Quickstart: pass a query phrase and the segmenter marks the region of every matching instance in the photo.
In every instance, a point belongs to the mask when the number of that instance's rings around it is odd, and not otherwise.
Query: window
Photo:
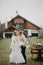
[[[23,32],[26,37],[28,37],[28,30],[24,30],[24,32]]]
[[[38,33],[32,33],[33,38],[34,37],[38,37]]]
[[[16,24],[15,26],[18,28],[23,28],[23,24]]]

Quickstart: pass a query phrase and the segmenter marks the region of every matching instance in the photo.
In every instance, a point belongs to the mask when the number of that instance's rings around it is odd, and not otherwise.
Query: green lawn
[[[9,46],[10,48],[10,39],[4,39],[0,40],[0,65],[17,65],[15,64],[13,64],[9,63],[9,58],[10,50]],[[43,60],[42,62],[38,62],[31,59],[30,54],[31,56],[30,51],[32,49],[27,49],[26,52],[27,60],[27,64],[24,64],[25,65],[43,65]],[[40,42],[43,41],[43,38],[39,39],[32,38],[28,38],[29,44],[32,45],[31,43],[32,41],[36,41]],[[16,64],[18,65],[23,65],[23,64]]]

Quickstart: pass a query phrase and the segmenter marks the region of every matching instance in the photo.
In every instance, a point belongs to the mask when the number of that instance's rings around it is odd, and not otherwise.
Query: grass
[[[17,65],[15,64],[13,64],[9,63],[9,59],[10,49],[9,50],[10,44],[10,39],[4,39],[0,40],[0,65]],[[24,64],[25,65],[43,65],[43,60],[42,62],[38,62],[31,59],[30,54],[30,49],[27,49],[26,52],[27,60],[27,64]],[[29,44],[32,45],[31,43],[32,41],[36,41],[40,42],[43,41],[43,38],[38,38],[40,39],[34,38],[28,38]],[[16,64],[18,65],[23,65],[23,64]]]

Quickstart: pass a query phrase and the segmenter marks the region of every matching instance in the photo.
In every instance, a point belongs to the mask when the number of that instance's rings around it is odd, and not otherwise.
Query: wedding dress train
[[[20,63],[25,63],[24,57],[23,56],[21,52],[21,46],[20,48],[21,44],[21,41],[20,43],[19,38],[17,39],[14,38],[16,37],[12,37],[11,41],[12,39],[10,47],[12,50],[10,55],[9,56],[10,63],[17,63],[15,64]]]

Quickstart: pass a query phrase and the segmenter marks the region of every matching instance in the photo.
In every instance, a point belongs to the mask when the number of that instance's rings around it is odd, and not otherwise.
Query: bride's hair
[[[16,36],[16,32],[18,32],[18,30],[15,30],[13,34]]]

